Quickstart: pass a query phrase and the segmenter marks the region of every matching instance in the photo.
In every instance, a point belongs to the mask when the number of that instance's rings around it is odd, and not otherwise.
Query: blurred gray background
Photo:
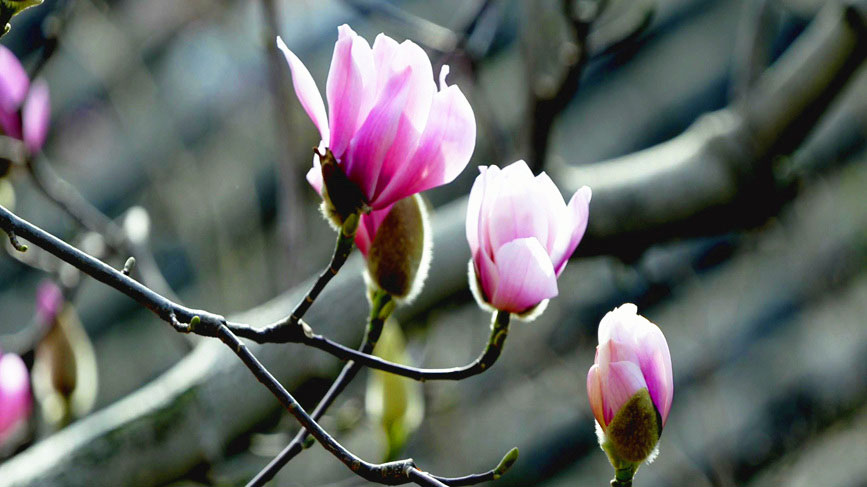
[[[323,92],[338,24],[346,23],[370,41],[380,32],[424,46],[437,71],[445,63],[473,106],[480,134],[471,164],[455,183],[426,194],[437,209],[434,270],[419,302],[399,315],[415,364],[441,368],[470,362],[486,342],[489,317],[477,308],[466,286],[462,202],[480,165],[505,165],[521,157],[550,174],[568,196],[582,183],[594,186],[589,235],[560,279],[560,295],[537,322],[514,324],[503,357],[488,373],[457,383],[424,383],[426,418],[403,452],[428,471],[456,476],[492,468],[509,448],[519,446],[522,456],[497,485],[608,485],[612,470],[596,445],[585,387],[601,316],[623,302],[632,302],[667,334],[677,388],[657,461],[640,469],[635,486],[867,486],[867,271],[867,151],[866,12],[859,2],[792,0],[610,0],[596,19],[597,2],[490,0],[275,0],[247,1],[49,0],[12,20],[12,31],[1,40],[32,70],[40,63],[52,93],[52,125],[42,164],[48,165],[102,212],[119,222],[137,204],[150,214],[152,231],[147,245],[167,282],[187,304],[260,324],[287,313],[305,280],[327,264],[334,234],[318,213],[318,197],[303,179],[319,136],[296,100],[272,38],[278,33],[305,63]],[[0,465],[0,485],[243,485],[287,443],[297,427],[272,398],[217,345],[189,341],[115,291],[60,269],[75,289],[74,305],[93,344],[99,373],[95,413],[53,436],[37,433],[37,443]],[[365,308],[356,260],[315,307],[310,322],[317,330],[353,347],[362,331]],[[270,345],[257,349],[306,407],[313,407],[341,364],[295,345]],[[32,323],[36,286],[47,274],[4,254],[0,258],[0,336],[13,336]],[[383,446],[378,426],[364,417],[364,372],[321,423],[364,459],[379,461]],[[86,232],[40,192],[24,169],[12,172],[17,214],[79,246]],[[271,485],[344,486],[366,485],[317,445],[284,468]],[[678,136],[677,144],[642,152]],[[106,254],[119,267],[126,256]]]

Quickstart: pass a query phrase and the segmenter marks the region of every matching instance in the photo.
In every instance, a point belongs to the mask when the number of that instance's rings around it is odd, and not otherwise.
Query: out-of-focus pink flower
[[[661,427],[665,425],[672,404],[673,394],[673,377],[670,353],[665,337],[659,327],[637,313],[637,306],[627,303],[606,314],[599,325],[596,356],[587,378],[588,395],[593,413],[602,430],[606,431],[617,413],[635,394],[646,388],[662,423]]]
[[[476,178],[469,197],[466,231],[472,255],[473,268],[482,299],[498,310],[521,313],[558,294],[557,279],[583,236],[588,220],[591,189],[585,186],[574,194],[567,205],[554,183],[544,172],[535,177],[524,161],[518,161],[501,170],[497,166],[480,167],[481,174]]]
[[[64,298],[60,287],[52,281],[46,280],[39,284],[37,291],[36,302],[36,313],[40,320],[48,324],[53,321],[61,310],[64,303]]]
[[[50,118],[50,95],[48,86],[45,81],[40,79],[34,82],[23,107],[22,120],[23,118],[23,140],[28,150],[32,153],[38,152],[44,144],[47,135]]]
[[[29,88],[29,79],[22,65],[13,53],[7,48],[0,44],[0,111],[5,112],[11,112],[18,109],[26,96]]]
[[[467,165],[475,145],[476,127],[472,109],[461,91],[455,86],[446,86],[447,66],[442,67],[438,91],[428,57],[419,46],[410,41],[399,43],[384,34],[378,35],[372,47],[346,24],[339,28],[326,87],[328,114],[316,84],[306,67],[278,36],[277,42],[290,67],[296,93],[303,107],[319,130],[322,138],[321,147],[330,149],[344,173],[360,190],[372,210],[383,210],[402,198],[452,181]],[[306,177],[314,187],[322,187],[322,175],[318,160],[314,160],[314,165]]]
[[[31,410],[31,402],[29,375],[24,363],[19,356],[12,354],[4,354],[0,350],[0,445],[11,434],[20,423],[28,417]]]
[[[44,143],[47,134],[50,117],[50,99],[48,86],[44,81],[38,80],[31,85],[27,75],[20,62],[10,50],[0,44],[0,132],[17,139],[23,140],[29,152],[34,153],[39,151]]]

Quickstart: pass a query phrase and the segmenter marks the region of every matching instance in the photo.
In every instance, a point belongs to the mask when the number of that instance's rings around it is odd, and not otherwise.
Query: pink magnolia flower
[[[544,172],[535,177],[524,161],[518,161],[501,170],[497,166],[480,167],[481,174],[476,178],[469,197],[466,227],[467,237],[472,254],[472,268],[475,273],[475,279],[471,276],[471,283],[479,285],[480,298],[498,310],[521,313],[558,294],[557,280],[584,234],[588,221],[591,192],[589,187],[583,187],[574,194],[567,205],[554,183]]]
[[[23,361],[19,356],[12,354],[4,354],[0,350],[0,445],[12,433],[20,423],[28,417],[31,409],[31,403],[29,374]]]
[[[467,165],[475,145],[476,127],[472,109],[459,88],[446,85],[447,65],[442,68],[437,91],[430,62],[424,51],[410,40],[400,43],[383,34],[378,35],[372,48],[346,24],[339,28],[326,87],[328,115],[315,82],[306,67],[278,36],[277,42],[290,67],[296,93],[303,107],[319,130],[322,140],[320,147],[330,149],[347,178],[358,187],[372,210],[383,210],[402,198],[452,181]],[[322,188],[322,177],[319,161],[314,160],[314,166],[306,175],[313,187]]]
[[[47,134],[50,115],[50,98],[47,84],[40,79],[31,85],[27,75],[19,61],[12,52],[0,44],[0,132],[17,139],[23,140],[28,150],[32,153],[38,152],[44,143]]]
[[[646,388],[661,421],[661,427],[665,425],[672,404],[673,394],[673,377],[670,353],[665,337],[659,327],[637,313],[637,306],[627,303],[606,314],[601,321],[598,331],[598,344],[594,364],[588,372],[587,387],[592,411],[601,429],[605,432],[620,409],[637,393]]]

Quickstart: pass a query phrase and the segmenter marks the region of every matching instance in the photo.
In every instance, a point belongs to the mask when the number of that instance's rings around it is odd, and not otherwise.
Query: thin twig
[[[282,330],[278,337],[266,331],[254,329],[246,325],[231,322],[226,325],[237,335],[261,343],[273,343],[275,339],[285,340],[285,342],[300,343],[322,350],[344,360],[356,361],[367,367],[410,378],[418,381],[439,380],[461,380],[482,373],[495,363],[501,352],[508,334],[510,313],[499,311],[493,314],[491,334],[485,350],[471,363],[460,367],[433,369],[420,368],[394,363],[369,354],[365,354],[324,337],[310,332],[309,327],[298,326]]]
[[[152,253],[142,245],[133,242],[127,237],[126,232],[87,200],[81,193],[54,171],[52,167],[40,158],[28,157],[25,162],[37,189],[63,211],[84,228],[100,235],[112,252],[118,255],[133,255],[136,259],[136,266],[141,277],[146,285],[176,302],[180,301],[168,283],[160,270]]]
[[[262,470],[248,483],[246,487],[258,487],[263,485],[274,477],[276,473],[303,450],[308,441],[308,431],[302,428],[288,445]],[[383,309],[391,302],[391,296],[383,292],[379,292],[374,296],[372,304],[366,332],[358,351],[365,354],[371,354],[381,334],[384,323],[391,311]],[[315,408],[311,416],[318,421],[331,405],[337,397],[360,371],[363,365],[357,362],[348,361],[337,378]]]

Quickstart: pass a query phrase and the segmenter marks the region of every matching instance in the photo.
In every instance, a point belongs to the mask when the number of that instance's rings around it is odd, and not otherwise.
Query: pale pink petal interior
[[[518,313],[522,312],[542,301],[556,296],[558,292],[556,278],[548,256],[541,244],[534,238],[523,238],[509,242],[501,247],[496,251],[494,261],[499,273],[499,281],[491,302],[495,308]]]

